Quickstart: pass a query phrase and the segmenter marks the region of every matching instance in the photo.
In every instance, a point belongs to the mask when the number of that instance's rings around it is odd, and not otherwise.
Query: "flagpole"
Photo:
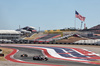
[[[74,24],[75,30],[76,28],[76,18],[75,16]]]
[[[75,30],[76,28],[76,14],[75,15],[74,26]],[[76,12],[76,10],[74,11]]]

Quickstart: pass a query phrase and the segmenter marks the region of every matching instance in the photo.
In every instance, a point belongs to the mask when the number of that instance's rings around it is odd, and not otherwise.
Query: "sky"
[[[40,26],[40,30],[48,30],[61,29],[66,28],[75,27],[75,22],[76,24],[76,28],[80,28],[81,25],[81,21],[77,18],[75,18],[75,10],[79,12],[78,13],[87,18],[85,20],[83,23],[82,27],[84,27],[84,23],[86,23],[86,27],[89,28],[90,28],[99,24],[100,24],[100,0],[0,0],[0,30],[15,30],[19,28],[19,24],[21,28],[22,28],[26,26],[31,26],[35,27],[38,31]]]

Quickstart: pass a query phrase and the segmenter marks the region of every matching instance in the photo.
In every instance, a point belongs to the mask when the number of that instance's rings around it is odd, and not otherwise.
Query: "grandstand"
[[[36,42],[48,42],[53,41],[54,38],[61,37],[61,35],[59,34],[44,34],[44,36],[39,37],[34,40]]]
[[[35,27],[29,26],[25,26],[27,27],[17,29],[16,31],[20,31],[24,33],[30,33],[33,32],[31,33],[37,32],[35,29]]]
[[[100,24],[98,25],[97,25],[89,29],[90,30],[93,32],[98,33],[100,34]]]
[[[22,33],[18,31],[12,30],[0,30],[0,39],[5,40],[3,39],[12,40],[19,39],[20,38]]]
[[[73,43],[80,40],[87,40],[89,38],[83,38],[71,36],[72,37],[68,37],[68,38],[56,41],[56,42],[61,43]]]
[[[58,36],[62,36],[59,34],[48,34],[40,38],[37,39],[39,40],[45,40],[54,38]]]
[[[26,37],[23,39],[27,40],[31,40],[38,39],[38,38],[43,36],[47,34],[39,33],[34,33],[33,35],[29,37]]]

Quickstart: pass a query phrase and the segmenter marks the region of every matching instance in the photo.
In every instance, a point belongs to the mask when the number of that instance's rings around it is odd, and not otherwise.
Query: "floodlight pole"
[[[19,24],[19,28],[20,30],[20,26]]]
[[[39,28],[39,33],[40,31],[40,26]]]
[[[82,30],[82,27],[83,21],[81,21],[81,25],[80,29]]]

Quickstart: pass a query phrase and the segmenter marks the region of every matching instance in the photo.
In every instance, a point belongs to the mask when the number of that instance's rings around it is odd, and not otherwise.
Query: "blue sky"
[[[0,0],[0,29],[5,30],[16,29],[20,26],[19,25],[22,27],[27,26],[32,26],[36,28],[38,30],[39,26],[41,29],[41,30],[60,29],[64,28],[75,27],[74,24],[75,26],[75,10],[77,10],[82,16],[86,17],[86,19],[84,23],[86,23],[86,26],[89,28],[94,26],[100,24],[100,0]],[[77,17],[76,20],[76,28],[80,28],[81,22]]]

